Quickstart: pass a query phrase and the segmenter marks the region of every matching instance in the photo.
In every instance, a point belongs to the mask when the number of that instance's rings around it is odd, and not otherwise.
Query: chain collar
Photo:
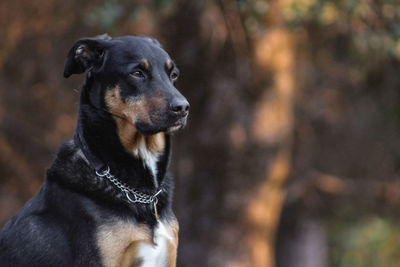
[[[152,204],[154,209],[156,219],[158,220],[157,206],[158,200],[157,196],[161,193],[163,189],[158,190],[155,194],[151,195],[146,194],[138,191],[133,188],[132,188],[121,182],[115,177],[110,173],[110,169],[107,165],[107,169],[103,171],[96,171],[96,175],[102,178],[104,177],[107,179],[121,191],[121,192],[125,194],[125,196],[129,203],[133,203]]]

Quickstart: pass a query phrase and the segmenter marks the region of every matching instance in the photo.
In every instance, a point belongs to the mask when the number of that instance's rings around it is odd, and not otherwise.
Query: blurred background
[[[133,34],[156,36],[180,67],[182,76],[176,85],[191,103],[189,123],[185,130],[175,135],[172,166],[176,181],[175,210],[181,226],[178,266],[253,267],[400,266],[400,141],[400,6],[398,0],[282,0],[268,1],[246,0],[126,0],[116,1],[2,0],[0,8],[0,227],[39,189],[61,142],[72,137],[75,127],[79,93],[84,75],[75,75],[68,79],[62,77],[65,55],[78,38],[107,33],[113,36]]]

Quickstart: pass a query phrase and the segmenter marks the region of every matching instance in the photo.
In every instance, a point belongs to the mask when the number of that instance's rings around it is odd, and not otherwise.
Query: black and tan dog
[[[96,37],[80,39],[71,49],[66,59],[64,77],[88,71],[81,94],[78,121],[74,139],[65,143],[61,148],[54,162],[47,172],[47,177],[41,189],[5,226],[0,235],[0,266],[86,266],[175,266],[178,234],[178,224],[171,208],[173,179],[167,171],[170,159],[170,133],[183,128],[187,119],[189,104],[173,85],[179,74],[177,67],[157,41],[147,37],[128,36],[113,38],[106,35]]]

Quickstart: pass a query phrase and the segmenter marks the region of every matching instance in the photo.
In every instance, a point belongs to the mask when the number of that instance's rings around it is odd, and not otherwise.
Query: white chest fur
[[[162,221],[161,219],[154,230],[154,237],[151,233],[150,229],[144,225],[139,225],[128,222],[121,221],[116,223],[100,226],[97,231],[97,241],[103,264],[107,267],[121,267],[136,266],[147,267],[151,266],[162,267],[175,267],[176,261],[176,253],[178,242],[178,235],[179,227],[176,219]]]
[[[170,243],[174,242],[173,238],[167,230],[165,226],[162,222],[159,222],[155,230],[154,235],[154,244],[151,244],[143,242],[139,244],[137,257],[141,259],[142,263],[141,267],[170,266],[169,251],[168,247]]]
[[[142,159],[144,164],[150,171],[153,177],[155,186],[158,187],[158,183],[156,178],[157,176],[157,161],[160,154],[160,153],[153,151],[152,151],[147,148],[145,139],[141,139],[138,145],[133,151],[133,155],[138,158]]]

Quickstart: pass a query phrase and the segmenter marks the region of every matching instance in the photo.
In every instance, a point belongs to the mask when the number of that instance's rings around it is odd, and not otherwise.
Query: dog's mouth
[[[172,125],[173,126],[168,127],[166,132],[171,133],[175,132],[182,129],[186,126],[188,116],[187,115],[175,121]]]
[[[138,122],[134,123],[134,125],[138,131],[145,135],[152,135],[157,133],[160,132],[172,133],[178,131],[182,129],[186,126],[188,116],[186,114],[186,116],[178,118],[173,118],[175,119],[170,118],[165,121],[161,120],[156,120],[149,124],[148,123]]]

